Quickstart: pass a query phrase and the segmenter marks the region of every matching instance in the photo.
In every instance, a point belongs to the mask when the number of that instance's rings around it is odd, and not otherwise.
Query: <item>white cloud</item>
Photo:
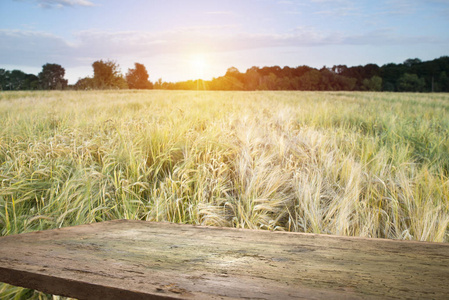
[[[236,34],[227,33],[216,34],[221,30],[204,27],[193,27],[155,33],[149,32],[132,31],[114,32],[91,30],[78,32],[75,36],[75,42],[69,42],[60,37],[42,32],[0,29],[0,65],[16,65],[18,69],[22,67],[41,66],[46,63],[57,63],[70,70],[77,68],[81,70],[90,70],[92,62],[101,59],[111,59],[123,64],[132,66],[132,62],[158,62],[158,57],[182,57],[189,53],[203,52],[225,57],[239,52],[252,53],[263,51],[277,53],[283,49],[294,49],[299,52],[304,51],[315,52],[321,49],[337,49],[332,46],[345,47],[369,47],[374,46],[375,49],[408,45],[427,46],[437,48],[447,48],[449,40],[430,36],[400,36],[392,29],[388,28],[357,35],[349,35],[339,32],[323,32],[309,27],[298,27],[288,33],[280,34],[252,34],[244,32]],[[273,61],[281,59],[274,56]],[[227,30],[223,28],[221,32]]]
[[[87,7],[96,5],[91,1],[89,0],[29,0],[37,3],[39,7],[46,8],[61,8],[69,6],[71,7],[74,6],[83,6]],[[20,0],[15,0],[18,1]]]
[[[449,0],[385,0],[383,5],[379,6],[379,10],[384,14],[397,15],[408,15],[419,14],[424,7],[428,10],[432,11],[432,9],[439,11],[448,11],[449,7]]]
[[[235,15],[235,13],[231,11],[206,11],[205,14],[210,15]]]
[[[0,43],[0,63],[5,64],[32,64],[39,60],[40,63],[46,59],[54,60],[62,57],[66,57],[69,53],[70,48],[65,40],[54,35],[43,32],[16,30],[0,29],[0,39],[3,43]]]
[[[338,32],[323,32],[309,27],[298,27],[289,33],[277,34],[252,34],[243,32],[235,34],[227,33],[216,34],[218,29],[193,27],[155,33],[149,32],[131,31],[113,32],[94,30],[80,31],[75,36],[75,42],[70,43],[62,38],[54,35],[42,32],[0,29],[0,64],[23,63],[29,63],[45,60],[49,62],[60,60],[69,61],[74,65],[84,64],[90,59],[105,59],[109,58],[118,59],[125,57],[150,57],[167,53],[206,52],[224,52],[277,47],[305,47],[339,45],[370,45],[381,46],[421,44],[443,44],[449,42],[447,38],[427,36],[403,36],[396,34],[393,29],[382,29],[357,35],[349,35]]]
[[[416,13],[416,11],[418,7],[419,1],[413,0],[415,1],[403,0],[387,0],[381,10],[384,14],[397,15],[410,15]]]

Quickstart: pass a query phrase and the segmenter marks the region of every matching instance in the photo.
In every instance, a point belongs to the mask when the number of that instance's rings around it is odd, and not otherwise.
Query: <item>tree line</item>
[[[124,76],[120,71],[119,65],[113,61],[95,61],[92,65],[94,75],[90,77],[80,78],[75,85],[69,85],[64,77],[65,69],[57,64],[45,64],[38,75],[27,74],[19,70],[8,71],[0,68],[0,90],[33,90],[42,89],[46,90],[65,89],[87,90],[92,89],[150,89],[189,90],[296,90],[323,91],[386,91],[409,92],[449,92],[449,56],[444,56],[433,60],[424,62],[419,59],[408,59],[400,64],[391,63],[380,66],[373,64],[349,67],[345,65],[336,65],[330,68],[325,67],[318,69],[307,66],[300,66],[295,68],[274,66],[270,67],[250,67],[244,74],[234,67],[229,68],[225,75],[207,81],[202,79],[177,82],[165,82],[160,79],[153,83],[149,79],[148,71],[143,64],[137,63]]]
[[[67,88],[68,80],[64,79],[65,69],[57,64],[51,64],[47,63],[42,67],[42,71],[37,76],[33,74],[27,74],[20,70],[14,70],[10,71],[0,68],[0,90],[38,90],[40,89],[45,90],[50,89],[57,90],[55,89],[61,90]]]
[[[65,73],[65,69],[58,64],[46,64],[42,67],[42,71],[37,75],[27,74],[19,70],[15,70],[9,71],[4,69],[0,69],[0,90],[55,90],[76,89],[80,90],[93,89],[153,89],[152,83],[148,80],[149,76],[147,71],[144,65],[135,62],[135,69],[129,69],[125,78],[121,73],[118,64],[112,61],[107,61],[99,60],[92,64],[94,75],[93,77],[86,77],[78,80],[76,84],[72,85],[68,85],[68,80],[64,79]]]

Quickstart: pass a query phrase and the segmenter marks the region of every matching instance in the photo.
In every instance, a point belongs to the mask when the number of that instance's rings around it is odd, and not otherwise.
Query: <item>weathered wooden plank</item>
[[[0,237],[0,281],[56,294],[83,299],[230,299],[240,298],[263,299],[344,299],[396,298],[449,299],[449,244],[341,237],[307,234],[244,230],[121,220],[4,237]]]

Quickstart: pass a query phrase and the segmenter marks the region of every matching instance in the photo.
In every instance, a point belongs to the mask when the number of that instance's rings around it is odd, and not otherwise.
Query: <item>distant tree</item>
[[[364,72],[365,78],[370,78],[374,76],[378,76],[380,73],[380,67],[376,64],[372,64],[372,63],[364,66]]]
[[[422,61],[420,59],[416,58],[412,59],[408,59],[404,61],[404,65],[408,67],[412,67],[413,65],[420,64]]]
[[[4,90],[12,90],[14,89],[11,76],[11,71],[3,69],[0,69],[0,79],[1,89]]]
[[[25,89],[25,87],[26,73],[20,70],[14,70],[10,72],[9,79],[10,85],[10,89],[15,90],[21,90]]]
[[[58,64],[52,64],[46,63],[48,64],[43,65],[42,70],[38,75],[40,85],[42,89],[47,90],[54,90],[58,89],[60,90],[66,88],[69,80],[64,79],[65,71],[63,67]]]
[[[105,61],[101,60],[99,61],[95,61],[92,65],[94,71],[94,75],[93,79],[94,87],[100,89],[124,89],[128,88],[127,82],[123,77],[120,71],[118,64],[112,61]]]
[[[399,78],[398,83],[398,91],[407,92],[421,92],[424,90],[425,86],[425,81],[423,78],[419,78],[416,74],[405,73],[402,77]]]
[[[162,78],[159,78],[154,84],[153,88],[156,89],[162,89],[163,85]]]
[[[128,69],[128,73],[126,75],[126,80],[128,85],[130,89],[149,89],[153,88],[153,87],[152,83],[148,80],[149,76],[147,71],[144,65],[139,63],[135,63],[135,68],[133,69]]]
[[[277,78],[277,84],[276,89],[279,90],[292,90],[293,82],[292,77],[285,76],[281,78]]]
[[[337,83],[336,77],[339,76],[326,67],[324,67],[320,70],[321,78],[319,88],[319,90],[340,90],[340,88]]]
[[[264,67],[260,69],[259,74],[261,74],[263,76],[269,76],[271,72],[272,73],[277,77],[282,77],[282,68],[278,66],[273,66],[269,67]]]
[[[295,70],[295,69],[292,68],[287,66],[284,66],[284,67],[281,72],[282,77],[286,77],[291,79],[295,76],[293,75]]]
[[[232,82],[232,84],[234,87],[232,89],[242,90],[243,89],[243,85],[245,74],[240,72],[238,69],[234,67],[229,67],[231,68],[228,68],[226,73],[225,76],[226,77],[228,81]]]
[[[27,74],[20,70],[16,70],[10,71],[4,69],[0,69],[0,90],[35,90],[39,88],[39,80],[37,76],[32,74]]]
[[[263,76],[259,89],[264,90],[274,90],[278,89],[278,87],[279,83],[278,78],[275,73],[272,72],[267,75]]]
[[[336,73],[337,74],[345,74],[343,73],[347,72],[348,68],[346,65],[335,65],[332,67],[332,71]]]
[[[213,78],[209,83],[209,89],[214,90],[243,90],[243,83],[236,78],[232,76],[221,76],[223,77]]]
[[[449,92],[449,77],[445,71],[442,71],[439,77],[438,86],[438,90],[442,92]]]
[[[371,91],[381,91],[382,89],[382,78],[378,76],[374,76],[369,79],[364,79],[363,82],[362,90]]]
[[[129,88],[125,78],[124,79],[121,75],[119,78],[117,78],[116,84],[114,88],[121,89],[127,89]]]
[[[300,77],[300,89],[303,90],[319,90],[320,86],[321,78],[321,74],[318,70],[312,69]]]
[[[229,76],[236,77],[239,75],[240,75],[240,71],[235,67],[232,67],[228,68],[226,73],[225,76]]]
[[[258,72],[259,68],[257,67],[253,67],[248,69],[247,70],[244,77],[244,85],[246,90],[256,90],[260,84],[261,82],[261,77],[259,73]]]
[[[227,71],[225,75],[225,76],[214,78],[208,85],[211,90],[242,90],[244,89],[244,85],[243,80],[245,75],[241,73],[238,69],[234,67],[230,67]]]
[[[356,81],[355,88],[356,90],[360,90],[362,85],[363,80],[366,78],[365,75],[365,67],[363,66],[355,66],[347,68],[341,67],[343,68],[339,69],[336,70],[341,72],[337,74],[350,78],[354,78]]]
[[[329,90],[404,91],[436,92],[449,91],[449,57],[445,56],[434,60],[423,62],[418,59],[409,59],[399,64],[390,63],[380,67],[375,64],[370,64],[351,67],[344,65],[336,65],[331,68],[324,67],[319,70],[306,66],[300,66],[293,68],[286,66],[282,68],[278,66],[254,67],[249,68],[245,73],[241,73],[237,68],[232,67],[227,70],[224,76],[214,78],[210,81],[196,80],[191,80],[180,82],[164,82],[160,79],[154,83],[154,88],[160,89],[211,90]],[[129,69],[126,78],[126,84],[133,88],[145,88],[148,79],[145,67],[141,64],[136,63],[134,69]],[[101,68],[97,71],[94,65],[94,85],[101,88],[115,88],[119,86],[109,84],[110,80],[103,80],[109,76],[96,76],[102,72]],[[124,84],[116,63],[99,61],[99,67],[108,67],[109,74],[117,74],[108,78],[119,77],[118,82]],[[74,86],[81,86],[84,81]]]
[[[86,77],[78,80],[74,86],[75,89],[78,90],[90,90],[95,88],[94,82],[93,78],[87,77]]]
[[[383,90],[386,91],[396,91],[397,89],[397,82],[399,78],[407,72],[407,68],[403,65],[398,65],[393,63],[389,63],[382,66],[380,70],[380,77],[382,78],[383,82]]]
[[[24,89],[29,90],[35,90],[39,89],[39,77],[33,74],[26,74],[24,84]]]
[[[300,77],[307,73],[309,71],[314,70],[316,70],[312,68],[307,66],[298,66],[298,67],[294,69],[292,74],[296,77]]]
[[[396,91],[395,86],[393,83],[389,82],[384,82],[382,88],[383,91],[393,92]]]
[[[4,90],[8,81],[7,78],[7,72],[9,72],[4,69],[0,69],[0,90]]]
[[[29,80],[29,74],[27,74],[20,70],[14,70],[10,71],[5,71],[5,89],[8,90],[25,90],[30,89],[29,86],[30,85]],[[32,75],[30,75],[34,77],[36,76]]]
[[[209,90],[210,88],[208,82],[201,79],[196,79],[198,80],[191,80],[173,83],[167,85],[161,84],[164,89],[185,90]]]

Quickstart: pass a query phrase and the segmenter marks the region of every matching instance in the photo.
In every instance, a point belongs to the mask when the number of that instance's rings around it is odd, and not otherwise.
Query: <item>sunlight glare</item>
[[[200,54],[196,54],[191,57],[190,62],[192,73],[195,77],[195,79],[202,79],[204,78],[207,65],[207,63],[204,55]]]

